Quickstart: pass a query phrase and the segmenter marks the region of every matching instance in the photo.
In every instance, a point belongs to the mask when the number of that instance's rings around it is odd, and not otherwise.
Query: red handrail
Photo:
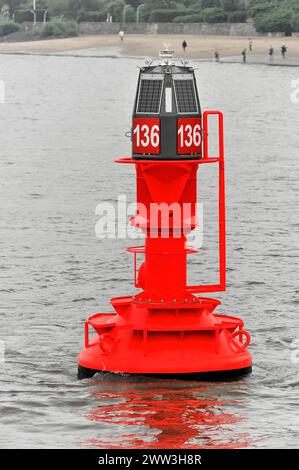
[[[219,274],[219,283],[214,285],[195,285],[187,287],[187,291],[191,293],[217,292],[226,290],[226,220],[225,197],[225,178],[224,155],[224,129],[223,114],[218,111],[207,111],[203,113],[203,156],[206,161],[213,159],[213,161],[217,161],[219,165],[219,181],[218,198],[219,202],[218,206],[219,228],[219,264],[218,268]],[[212,115],[218,116],[219,139],[218,157],[209,157],[209,145],[208,118]]]

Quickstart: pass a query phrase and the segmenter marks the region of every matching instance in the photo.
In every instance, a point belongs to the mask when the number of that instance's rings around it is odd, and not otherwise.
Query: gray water
[[[1,170],[0,205],[0,339],[5,342],[5,363],[0,365],[0,447],[44,448],[87,447],[179,448],[298,447],[298,402],[299,364],[291,360],[295,340],[299,338],[298,321],[298,218],[296,195],[298,184],[298,128],[299,106],[290,102],[291,81],[299,77],[297,68],[197,63],[197,80],[204,109],[220,109],[225,113],[226,134],[228,245],[228,291],[219,297],[223,302],[220,312],[241,316],[252,336],[253,374],[235,383],[207,383],[159,380],[106,375],[78,382],[76,378],[76,358],[83,343],[83,321],[96,311],[110,311],[109,297],[135,292],[132,283],[132,260],[123,250],[132,240],[98,240],[94,230],[96,222],[95,207],[102,201],[116,201],[118,193],[127,194],[129,200],[134,201],[134,174],[131,168],[114,164],[114,158],[129,155],[130,142],[123,134],[129,129],[139,60],[130,59],[21,56],[0,56],[0,78],[6,82],[6,104],[0,104]],[[196,281],[202,276],[208,281],[212,275],[213,245],[208,258],[208,246],[213,240],[209,211],[208,187],[214,185],[213,169],[201,169],[199,184],[205,212],[205,253],[190,261],[190,278]]]

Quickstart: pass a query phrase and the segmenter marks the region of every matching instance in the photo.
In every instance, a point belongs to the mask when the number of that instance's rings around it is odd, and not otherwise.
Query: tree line
[[[289,35],[294,31],[299,31],[299,0],[35,0],[37,15],[40,11],[40,19],[44,11],[47,11],[47,18],[61,18],[78,22],[87,21],[94,21],[135,22],[138,18],[140,22],[175,22],[188,23],[205,22],[212,23],[253,21],[259,32],[284,32]],[[0,0],[0,6],[1,16],[9,16],[19,22],[31,20],[30,11],[33,7],[33,0]]]

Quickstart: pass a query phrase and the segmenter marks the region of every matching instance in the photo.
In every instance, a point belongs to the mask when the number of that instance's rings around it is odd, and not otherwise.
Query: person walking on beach
[[[249,52],[252,52],[253,50],[253,42],[251,38],[249,38]]]
[[[243,59],[243,63],[246,63],[247,57],[247,49],[245,48],[242,52]]]
[[[271,45],[268,52],[269,54],[269,60],[272,61],[273,61],[274,55],[274,49]]]
[[[215,56],[215,60],[216,62],[220,62],[220,56],[218,51],[215,51],[214,56]]]
[[[125,33],[123,32],[125,31],[119,31],[119,37],[121,41],[123,41]]]
[[[285,59],[286,57],[287,48],[284,44],[281,48],[281,50],[282,58]]]
[[[182,47],[184,52],[186,52],[187,44],[186,40],[185,39],[182,43]]]

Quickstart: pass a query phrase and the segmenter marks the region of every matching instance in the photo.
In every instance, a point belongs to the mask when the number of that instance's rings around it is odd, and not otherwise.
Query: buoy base
[[[78,380],[80,380],[90,378],[94,376],[97,372],[101,372],[99,371],[87,368],[84,367],[79,364],[78,367],[77,376]]]
[[[241,369],[230,370],[198,373],[166,374],[127,374],[131,377],[139,376],[146,377],[151,377],[159,379],[179,380],[192,381],[213,381],[217,382],[222,381],[231,381],[238,380],[247,375],[251,374],[252,370],[252,366],[251,366]],[[93,377],[97,373],[109,373],[106,371],[94,370],[83,367],[78,364],[78,380],[86,379]]]
[[[78,378],[90,377],[99,371],[116,373],[172,377],[197,380],[224,380],[237,378],[251,372],[252,360],[247,348],[250,338],[241,319],[234,317],[212,313],[221,302],[215,299],[192,296],[187,302],[161,305],[136,300],[131,297],[112,298],[111,302],[117,313],[98,313],[89,318],[85,325],[85,348],[81,350],[78,360],[79,367]],[[97,332],[90,341],[89,337],[90,326]]]

